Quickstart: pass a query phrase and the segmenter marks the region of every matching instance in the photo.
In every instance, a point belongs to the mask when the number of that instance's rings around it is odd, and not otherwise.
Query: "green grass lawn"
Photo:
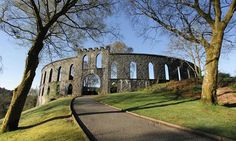
[[[129,111],[156,119],[183,126],[186,127],[203,131],[214,134],[231,138],[236,139],[236,108],[229,108],[221,106],[208,106],[201,103],[199,99],[193,98],[179,98],[171,91],[165,91],[161,92],[151,93],[147,91],[138,91],[140,92],[125,93],[111,94],[106,96],[98,97],[97,100],[104,103]]]
[[[85,136],[81,128],[73,122],[70,111],[69,106],[72,99],[73,98],[61,98],[61,99],[53,101],[48,104],[35,108],[31,109],[27,111],[23,112],[19,125],[20,129],[16,131],[0,134],[0,141],[73,141],[86,140]],[[1,125],[1,120],[0,122],[0,127]]]

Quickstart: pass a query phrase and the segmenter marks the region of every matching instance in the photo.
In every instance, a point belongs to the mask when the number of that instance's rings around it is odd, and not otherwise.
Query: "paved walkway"
[[[121,112],[115,109],[105,105],[97,102],[93,100],[93,97],[89,96],[84,97],[80,97],[75,100],[74,104],[74,108],[77,114],[82,122],[98,141],[188,141],[192,140],[205,141],[210,141],[211,139],[183,131],[178,129],[155,123],[151,121],[134,116],[124,112]]]

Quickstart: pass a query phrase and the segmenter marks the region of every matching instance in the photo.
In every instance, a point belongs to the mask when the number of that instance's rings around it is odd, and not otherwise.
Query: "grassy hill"
[[[205,105],[200,102],[200,95],[201,89],[200,85],[187,81],[178,82],[172,82],[160,84],[156,84],[143,90],[132,92],[112,94],[106,96],[98,97],[97,100],[104,103],[123,109],[125,111],[129,111],[141,115],[164,121],[186,127],[222,136],[231,138],[236,140],[236,107],[230,108],[221,106],[217,106]]]
[[[20,128],[19,130],[7,133],[1,134],[0,135],[0,141],[55,141],[75,141],[86,140],[85,136],[81,128],[73,122],[70,111],[69,106],[72,98],[67,97],[69,98],[62,98],[51,102],[45,105],[25,111],[22,115],[19,126]],[[0,119],[0,127],[2,121]]]

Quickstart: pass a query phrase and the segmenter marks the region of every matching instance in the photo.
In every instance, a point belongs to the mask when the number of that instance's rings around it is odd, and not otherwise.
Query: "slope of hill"
[[[148,87],[143,90],[132,92],[112,94],[98,97],[97,100],[104,103],[117,107],[125,111],[132,112],[144,116],[178,125],[189,128],[213,134],[224,137],[232,138],[234,141],[236,138],[236,107],[227,107],[215,105],[205,105],[200,102],[201,86],[190,81],[172,81],[167,83],[158,84]]]
[[[81,128],[73,122],[71,115],[71,112],[69,108],[72,97],[67,97],[69,98],[62,98],[49,103],[45,105],[39,107],[33,108],[24,112],[23,113],[19,125],[20,129],[16,131],[0,134],[0,140],[3,141],[51,141],[55,140],[60,141],[73,141],[86,140],[86,137],[83,132]],[[0,127],[2,121],[0,119]]]

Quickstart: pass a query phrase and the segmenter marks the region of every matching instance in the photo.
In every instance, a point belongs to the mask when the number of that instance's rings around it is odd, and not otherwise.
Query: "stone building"
[[[43,68],[42,71],[39,96],[38,101],[39,104],[43,104],[54,98],[58,95],[76,95],[99,94],[106,94],[116,92],[133,91],[142,88],[146,87],[154,83],[158,83],[167,81],[172,80],[181,80],[190,78],[195,77],[194,73],[190,67],[194,64],[180,59],[164,56],[148,54],[124,53],[111,53],[108,45],[107,47],[103,48],[104,47],[99,48],[79,49],[77,57],[68,58],[50,63]]]

